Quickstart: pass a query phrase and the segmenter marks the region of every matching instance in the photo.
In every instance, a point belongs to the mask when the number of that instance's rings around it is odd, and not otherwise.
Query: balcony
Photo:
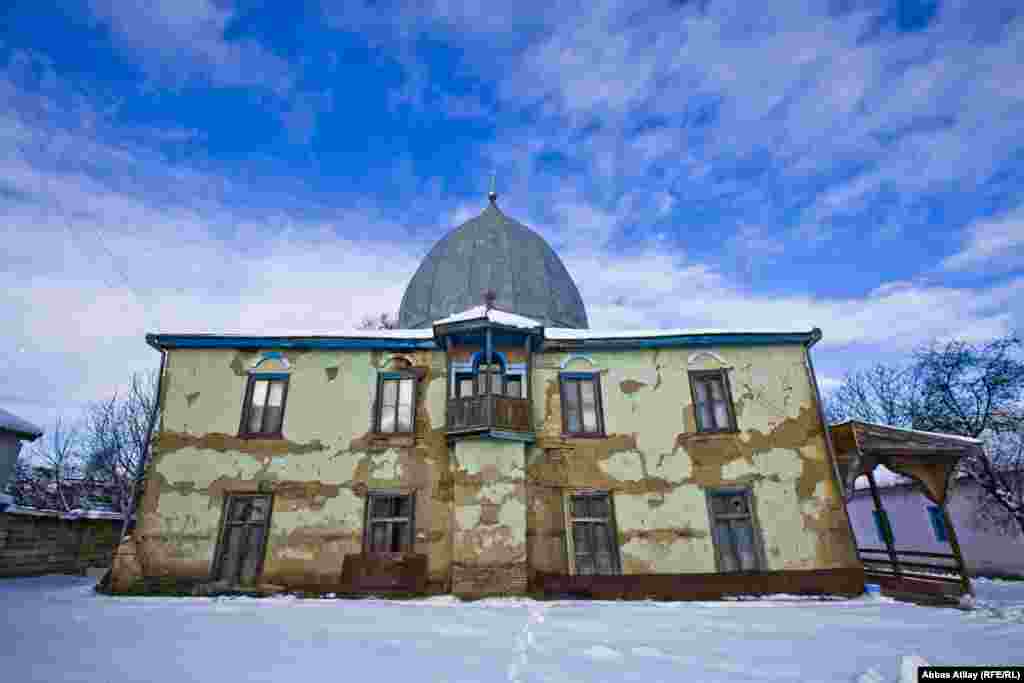
[[[490,430],[527,433],[532,431],[530,421],[530,400],[497,395],[484,395],[449,399],[447,406],[447,430],[449,434]]]

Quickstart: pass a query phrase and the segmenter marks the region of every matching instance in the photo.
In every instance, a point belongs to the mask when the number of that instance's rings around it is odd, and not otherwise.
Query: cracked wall
[[[513,441],[482,439],[463,439],[455,443],[452,463],[454,494],[453,502],[454,532],[452,589],[458,594],[477,595],[522,592],[526,589],[527,529],[524,444]]]
[[[531,570],[564,574],[569,541],[564,524],[564,497],[575,490],[594,489],[612,491],[623,572],[627,574],[717,572],[705,491],[715,487],[750,487],[769,570],[859,567],[844,509],[834,483],[802,345],[742,348],[641,350],[576,353],[548,352],[537,356],[532,395],[538,441],[528,452]],[[558,373],[565,370],[599,372],[606,439],[570,438],[562,434]],[[738,433],[697,434],[688,371],[726,368],[734,401]]]
[[[262,353],[227,350],[175,350],[168,353],[162,422],[149,466],[136,542],[144,575],[206,581],[210,573],[226,493],[262,492],[274,494],[271,521],[261,582],[329,590],[339,584],[345,555],[362,552],[366,492],[374,488],[416,493],[414,552],[427,554],[429,580],[436,591],[446,586],[451,554],[447,446],[444,434],[445,355],[431,352],[393,353],[370,351],[283,351],[290,375],[282,439],[237,439],[248,370],[261,358]],[[377,372],[407,365],[419,373],[415,435],[378,436],[370,433]]]
[[[339,583],[345,556],[362,552],[366,492],[372,489],[416,492],[414,552],[426,554],[430,589],[472,594],[524,591],[527,572],[568,573],[570,569],[564,498],[576,489],[612,491],[623,573],[633,574],[717,571],[705,497],[710,487],[745,486],[752,491],[768,570],[859,567],[841,500],[833,483],[802,346],[781,347],[547,352],[535,355],[532,392],[536,443],[461,438],[450,450],[445,435],[446,358],[444,352],[282,351],[279,365],[291,373],[282,439],[237,439],[247,375],[263,353],[228,350],[177,350],[168,352],[161,425],[149,467],[135,546],[143,574],[200,581],[209,578],[226,493],[264,491],[275,496],[262,582],[332,591]],[[565,370],[599,372],[606,438],[569,438],[562,434],[558,373]],[[372,414],[378,371],[409,367],[419,374],[415,435],[373,435]],[[727,368],[739,430],[736,434],[696,434],[688,371]],[[510,362],[524,362],[526,357],[508,348]],[[455,357],[468,359],[469,349],[456,349]]]

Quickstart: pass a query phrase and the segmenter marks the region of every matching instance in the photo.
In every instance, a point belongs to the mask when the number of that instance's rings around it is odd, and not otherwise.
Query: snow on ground
[[[88,578],[49,576],[0,580],[0,611],[7,625],[0,639],[0,670],[3,680],[21,683],[69,681],[96,683],[226,681],[370,680],[459,681],[489,683],[636,681],[803,681],[877,683],[911,680],[916,665],[1024,665],[1024,582],[976,581],[979,608],[973,611],[916,606],[881,598],[811,600],[788,596],[713,602],[540,602],[524,599],[494,599],[462,604],[449,596],[407,601],[274,598],[145,598],[96,595]]]

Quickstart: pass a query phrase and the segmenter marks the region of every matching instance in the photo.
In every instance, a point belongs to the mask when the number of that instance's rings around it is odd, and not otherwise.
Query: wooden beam
[[[450,337],[446,337],[446,344],[447,370],[447,382],[446,405],[454,397],[454,382],[452,370],[452,342]]]
[[[527,335],[525,341],[526,367],[526,375],[524,384],[525,394],[529,414],[528,427],[532,433],[534,430],[534,422],[532,400],[532,373],[533,369],[532,358],[532,337]]]
[[[883,539],[885,543],[893,568],[893,572],[898,576],[900,575],[899,561],[894,546],[894,532],[886,514],[879,495],[873,473],[873,467],[866,471],[870,489],[874,503],[875,509],[879,513],[884,524],[882,530]]]
[[[492,374],[491,367],[492,361],[493,343],[492,330],[489,326],[486,330],[485,352],[485,356],[487,368],[485,383],[485,401],[487,417],[487,423],[490,427],[494,425],[494,406],[492,390]]]
[[[961,579],[961,584],[964,592],[973,596],[973,592],[968,571],[966,567],[953,523],[948,511],[945,501],[939,505],[942,512],[950,544],[952,550],[958,566]]]

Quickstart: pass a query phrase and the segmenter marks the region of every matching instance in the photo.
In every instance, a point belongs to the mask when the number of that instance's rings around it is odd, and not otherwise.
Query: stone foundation
[[[486,566],[475,567],[456,565],[452,567],[452,593],[460,597],[473,598],[502,595],[526,595],[528,584],[528,572],[526,563],[517,563],[510,565]]]

